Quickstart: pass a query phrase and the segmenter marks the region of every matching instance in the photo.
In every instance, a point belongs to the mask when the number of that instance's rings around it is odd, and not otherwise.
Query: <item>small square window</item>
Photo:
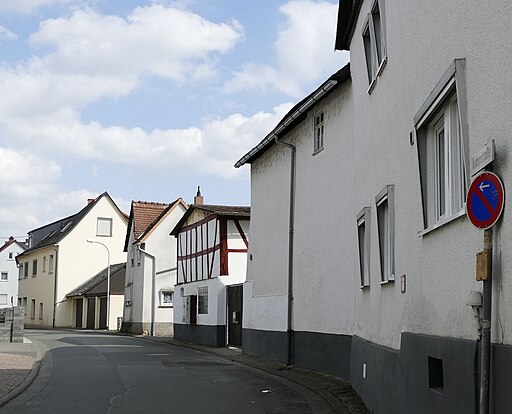
[[[7,305],[8,303],[8,295],[6,294],[0,294],[0,305]]]
[[[100,216],[97,220],[97,236],[107,237],[111,237],[112,235],[112,219],[110,218],[100,218]]]
[[[198,314],[208,314],[208,287],[206,286],[201,286],[203,287],[198,287]]]
[[[3,281],[8,281],[8,272],[1,272],[0,275],[0,280]]]
[[[370,273],[369,268],[370,264],[369,260],[370,250],[370,207],[366,207],[361,210],[357,216],[357,224],[358,246],[359,255],[360,275],[361,288],[370,287]]]
[[[324,114],[325,113],[321,112],[314,117],[314,153],[316,153],[322,150],[324,146]]]
[[[173,291],[161,291],[160,294],[160,306],[163,307],[172,307],[173,305]]]

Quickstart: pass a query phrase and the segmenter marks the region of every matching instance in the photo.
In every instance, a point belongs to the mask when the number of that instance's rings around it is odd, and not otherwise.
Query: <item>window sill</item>
[[[370,84],[368,88],[367,93],[370,95],[375,87],[375,86],[377,82],[377,77],[374,77]]]
[[[438,222],[434,225],[433,226],[426,229],[418,232],[419,237],[422,237],[455,220],[461,217],[466,215],[465,208],[464,209],[450,217]]]
[[[370,289],[370,285],[362,285],[364,286],[360,286],[360,288],[362,291],[367,290],[369,290]]]
[[[395,280],[393,279],[387,279],[389,280],[381,281],[380,284],[381,286],[390,284],[394,284]]]
[[[323,151],[324,149],[324,147],[320,148],[314,151],[312,154],[314,156]]]
[[[167,304],[169,305],[161,305],[157,307],[159,308],[173,308],[173,305],[171,304]]]

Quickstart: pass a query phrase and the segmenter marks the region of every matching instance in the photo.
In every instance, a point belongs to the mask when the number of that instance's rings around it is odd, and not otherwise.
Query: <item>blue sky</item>
[[[249,166],[234,170],[233,164],[268,133],[292,106],[348,61],[348,54],[333,51],[337,1],[298,0],[251,2],[236,0],[143,1],[129,0],[0,0],[0,154],[3,164],[0,181],[0,237],[22,237],[31,229],[76,212],[85,205],[87,199],[107,191],[124,211],[128,211],[131,200],[170,202],[180,196],[190,203],[199,184],[207,204],[250,204]]]

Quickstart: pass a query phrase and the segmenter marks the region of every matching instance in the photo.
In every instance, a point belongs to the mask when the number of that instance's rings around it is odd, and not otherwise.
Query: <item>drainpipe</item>
[[[52,328],[54,329],[55,327],[56,311],[56,305],[61,302],[57,302],[57,287],[58,265],[58,246],[55,246],[54,252],[55,250],[54,271],[54,282],[53,303],[53,311]]]
[[[150,336],[156,336],[155,321],[155,308],[156,300],[155,296],[156,278],[156,257],[143,250],[139,244],[138,248],[140,252],[141,252],[152,260],[152,273],[151,296],[151,329]]]
[[[287,361],[288,365],[293,365],[294,361],[294,355],[293,351],[294,347],[293,324],[293,254],[294,250],[293,246],[294,242],[294,227],[295,205],[296,168],[296,148],[294,145],[280,141],[278,136],[276,134],[275,139],[275,143],[291,149],[291,156],[290,187],[289,193],[290,197],[289,204],[289,224],[288,247],[288,290],[287,294],[288,298],[287,328],[288,340],[288,350]]]

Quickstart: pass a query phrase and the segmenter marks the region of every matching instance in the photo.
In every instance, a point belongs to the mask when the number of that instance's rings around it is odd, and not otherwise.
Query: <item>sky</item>
[[[334,50],[337,8],[337,0],[242,1],[238,0],[188,0],[179,2],[147,0],[0,0],[0,223],[0,242],[11,235],[23,240],[29,230],[76,213],[86,205],[86,200],[107,191],[122,210],[128,213],[132,200],[171,202],[179,197],[191,203],[199,185],[206,204],[250,205],[250,165],[235,169],[232,165],[272,130],[290,108],[348,62],[348,54]]]

